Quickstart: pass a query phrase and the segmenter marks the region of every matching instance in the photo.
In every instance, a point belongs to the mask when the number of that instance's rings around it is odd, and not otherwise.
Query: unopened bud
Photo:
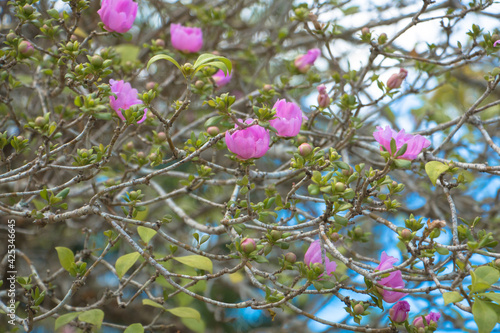
[[[39,127],[43,127],[46,123],[46,121],[44,117],[43,117],[40,116],[35,119],[35,125]]]
[[[78,39],[78,37],[77,36],[73,34],[73,35],[70,36],[70,40],[75,41],[79,40]]]
[[[363,229],[360,227],[356,227],[354,230],[354,234],[358,237],[364,236],[363,235]]]
[[[263,86],[263,90],[265,91],[269,91],[273,89],[273,86],[270,84],[266,84]]]
[[[388,80],[386,84],[387,88],[390,90],[399,88],[406,77],[408,72],[405,69],[401,68],[399,73],[397,74],[392,74],[390,78]]]
[[[308,156],[312,151],[313,149],[311,145],[307,143],[303,143],[298,147],[298,151],[301,156],[304,157]]]
[[[282,236],[282,232],[277,230],[272,230],[270,233],[271,236],[274,241],[279,240]]]
[[[32,45],[29,41],[23,41],[19,44],[18,48],[19,52],[24,56],[26,57],[30,57],[34,52],[35,51],[33,46]]]
[[[16,139],[21,142],[25,140],[25,138],[24,137],[20,135],[21,136],[17,136]]]
[[[335,191],[337,192],[341,192],[345,191],[346,187],[346,185],[345,184],[341,182],[337,182],[335,185]]]
[[[380,44],[384,44],[387,40],[387,34],[383,33],[378,37],[378,43]]]
[[[412,232],[408,229],[403,229],[401,232],[401,236],[404,240],[408,240],[411,239],[412,235]]]
[[[163,47],[165,46],[165,41],[162,39],[156,39],[158,40],[154,40],[156,41],[154,42],[156,46]]]
[[[494,262],[495,266],[498,268],[500,268],[500,259],[496,259]]]
[[[27,4],[23,6],[23,10],[25,14],[29,16],[29,15],[33,14],[34,10],[34,9],[31,5]]]
[[[150,161],[155,161],[157,159],[158,155],[155,153],[151,153],[148,158]]]
[[[289,253],[286,253],[284,257],[286,261],[292,264],[296,262],[297,257],[295,256],[297,255],[291,252],[287,252]]]
[[[213,137],[219,134],[220,132],[219,128],[216,126],[211,126],[207,128],[207,133],[211,136]]]
[[[15,33],[9,33],[8,35],[7,33],[6,40],[10,42],[14,40],[17,36]]]
[[[134,143],[131,141],[126,144],[126,149],[131,150],[134,148]]]
[[[167,138],[167,136],[165,132],[160,132],[157,134],[157,138],[159,142],[164,142]]]
[[[334,242],[338,241],[340,239],[340,235],[336,232],[333,232],[330,237],[330,239]]]
[[[326,86],[322,84],[317,87],[319,94],[317,98],[318,104],[319,107],[324,108],[328,107],[331,103],[330,97],[328,95],[326,91]]]
[[[297,144],[301,145],[302,144],[306,142],[307,140],[307,138],[306,137],[302,135],[298,135],[296,138],[297,140]]]
[[[90,62],[94,67],[98,67],[102,66],[104,60],[103,59],[100,55],[94,55],[93,57],[92,55]]]
[[[395,181],[394,180],[391,184],[393,188],[396,188],[399,184]]]
[[[205,83],[203,81],[199,80],[198,79],[195,83],[195,87],[198,89],[200,89],[204,87]]]
[[[360,315],[360,314],[364,313],[365,310],[364,307],[362,303],[359,303],[354,306],[353,311],[356,315]]]
[[[145,157],[145,153],[141,151],[142,152],[138,152],[137,154],[137,158],[140,159],[144,159]]]
[[[348,170],[344,169],[342,170],[342,174],[345,176],[351,176],[354,172],[354,170],[350,165]]]
[[[322,274],[324,272],[325,268],[323,264],[321,263],[313,263],[311,266],[311,267],[314,271],[315,272],[318,274]]]
[[[241,248],[244,253],[249,254],[255,250],[256,249],[256,245],[255,241],[251,238],[246,238],[242,241],[241,246]]]
[[[366,35],[370,33],[370,29],[367,27],[365,27],[361,29],[361,33],[364,35]]]

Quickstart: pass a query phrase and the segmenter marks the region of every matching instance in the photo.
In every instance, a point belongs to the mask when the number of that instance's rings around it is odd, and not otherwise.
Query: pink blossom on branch
[[[319,239],[313,242],[305,253],[304,262],[307,266],[311,268],[313,264],[318,263],[323,264],[322,258],[321,245]],[[336,268],[336,264],[334,261],[330,261],[328,257],[325,256],[325,262],[324,262],[326,274],[330,276],[332,275]],[[321,273],[320,277],[323,275]]]
[[[388,89],[390,90],[399,88],[406,77],[408,72],[405,69],[401,68],[399,73],[397,74],[392,74],[390,78],[388,80],[386,84]]]
[[[186,27],[179,24],[171,24],[170,32],[171,34],[171,40],[172,46],[176,49],[186,53],[194,53],[200,51],[203,45],[203,34],[201,28],[191,27]]]
[[[397,132],[388,126],[384,128],[377,126],[377,130],[373,134],[373,135],[377,142],[381,145],[380,150],[382,151],[383,146],[392,156],[405,144],[407,144],[407,148],[404,154],[397,158],[411,160],[415,159],[422,150],[430,146],[430,141],[419,135],[414,136],[410,134],[405,133],[405,130],[403,129],[399,132]],[[394,137],[397,149],[393,152],[391,149],[391,141]]]
[[[495,47],[500,46],[500,40],[498,40],[494,42],[493,46]]]
[[[216,74],[215,73],[212,77],[215,82],[217,86],[217,87],[221,87],[229,83],[232,77],[232,72],[227,75],[220,69],[219,69]]]
[[[111,79],[110,81],[111,91],[117,96],[110,95],[110,105],[115,112],[117,113],[118,117],[124,121],[126,120],[122,113],[122,111],[126,110],[135,105],[141,104],[144,102],[137,98],[138,92],[137,90],[131,87],[130,83],[120,80],[116,81]],[[147,109],[144,109],[144,116],[136,123],[141,123],[146,120],[147,114]]]
[[[299,133],[303,118],[302,112],[299,106],[292,102],[288,102],[284,99],[280,99],[274,104],[273,109],[276,109],[276,118],[269,121],[270,125],[276,129],[279,136],[286,137],[294,137]]]
[[[397,323],[401,323],[407,320],[409,311],[410,311],[410,306],[408,302],[404,301],[399,301],[391,308],[389,312],[391,320]]]
[[[401,271],[397,270],[398,271],[391,272],[388,277],[383,278],[377,283],[381,285],[392,288],[404,288],[405,284],[403,280]],[[389,303],[394,303],[409,294],[406,293],[386,290],[381,288],[377,288],[379,292],[382,296],[383,300]],[[382,253],[380,265],[376,267],[376,270],[381,271],[386,270],[392,268],[394,263],[398,260],[392,256],[388,256],[385,251]]]
[[[327,92],[326,91],[326,86],[323,84],[322,84],[317,87],[319,94],[317,98],[318,104],[319,107],[324,108],[328,107],[331,103],[330,97],[329,97]]]
[[[138,4],[131,0],[103,0],[100,8],[97,12],[105,26],[106,30],[115,32],[124,33],[128,31],[132,26],[135,20],[137,14]]]
[[[321,53],[320,49],[316,48],[308,50],[307,54],[298,56],[295,60],[294,63],[295,67],[302,73],[306,73],[309,69],[314,63]]]
[[[261,126],[257,125],[254,125],[247,128],[238,130],[231,134],[226,130],[225,137],[227,146],[230,151],[236,154],[239,159],[246,160],[252,158],[259,158],[265,155],[269,148],[270,136],[268,130]],[[246,124],[250,124],[255,120],[251,119],[247,119],[244,123]],[[239,122],[243,122],[240,118]],[[237,124],[234,128],[238,128]]]

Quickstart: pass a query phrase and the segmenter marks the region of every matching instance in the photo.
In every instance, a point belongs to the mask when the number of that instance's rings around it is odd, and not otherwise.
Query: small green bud
[[[298,148],[298,153],[303,157],[305,157],[309,155],[313,150],[312,146],[310,144],[306,143],[302,143]]]
[[[335,185],[335,191],[338,192],[344,192],[346,188],[346,185],[345,184],[341,182],[337,182]]]
[[[33,46],[32,45],[29,41],[23,41],[19,44],[18,49],[18,51],[25,57],[30,57],[34,52],[35,51]]]
[[[23,10],[25,14],[29,16],[29,15],[33,14],[34,10],[34,9],[31,5],[27,4],[23,6]]]
[[[160,132],[157,134],[157,138],[159,142],[164,142],[167,138],[167,136],[165,132]]]
[[[330,239],[334,242],[338,241],[340,239],[340,235],[336,232],[333,232],[330,237]]]
[[[363,303],[359,303],[354,306],[353,311],[356,315],[362,315],[360,314],[364,313],[365,309],[364,308]]]
[[[314,271],[315,272],[318,274],[322,274],[324,272],[325,268],[323,264],[321,263],[313,263],[311,266],[311,267]]]
[[[44,117],[38,116],[35,120],[35,125],[39,127],[43,127],[47,123]]]
[[[246,254],[249,254],[254,251],[255,251],[256,247],[256,245],[255,241],[251,238],[246,238],[242,241],[241,246],[242,251]]]
[[[199,80],[198,79],[195,83],[195,87],[198,89],[202,89],[204,87],[205,83],[203,81]]]
[[[354,230],[354,234],[358,237],[364,236],[363,235],[364,233],[362,228],[360,227],[356,227]]]
[[[6,40],[9,42],[11,42],[18,36],[14,33],[9,33],[8,35],[7,33]]]
[[[155,161],[157,159],[158,155],[155,153],[151,153],[148,158],[151,162]]]
[[[137,153],[137,158],[140,159],[144,159],[145,157],[145,153],[141,151]]]
[[[91,57],[90,63],[95,67],[101,67],[103,63],[104,59],[99,55],[95,55]]]
[[[295,254],[291,252],[287,252],[289,253],[286,253],[284,257],[286,261],[292,264],[294,264],[295,263],[297,258]]]
[[[207,132],[210,136],[214,137],[220,133],[220,131],[218,127],[216,126],[211,126],[207,128]]]
[[[156,39],[154,43],[156,46],[163,47],[165,46],[165,41],[162,39]]]
[[[263,90],[265,91],[269,91],[273,89],[273,86],[270,84],[266,84],[263,86]]]
[[[282,235],[282,232],[277,230],[272,230],[270,233],[271,236],[273,240],[276,240],[274,241],[281,239]]]
[[[302,135],[298,135],[296,138],[297,140],[297,144],[300,145],[306,142],[307,141],[307,137]]]
[[[496,259],[494,262],[494,265],[498,268],[500,268],[500,259]]]
[[[146,89],[149,90],[154,89],[156,85],[156,82],[151,81],[146,84]]]
[[[387,40],[387,34],[383,33],[378,37],[378,43],[380,44],[384,44]]]

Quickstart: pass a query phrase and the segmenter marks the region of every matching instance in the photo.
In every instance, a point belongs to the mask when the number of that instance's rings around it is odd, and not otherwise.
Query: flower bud
[[[157,134],[157,138],[159,142],[164,142],[167,138],[167,136],[165,132],[160,132]]]
[[[307,143],[303,143],[298,147],[298,151],[301,156],[304,157],[308,156],[312,151],[313,149],[311,145]]]
[[[77,36],[73,34],[73,35],[70,36],[70,40],[75,41],[79,40],[78,39],[78,37]]]
[[[125,148],[128,150],[132,150],[134,147],[134,143],[131,141],[130,141],[126,144]]]
[[[31,5],[27,4],[23,6],[23,10],[25,14],[29,16],[29,15],[33,14],[34,10],[34,9]]]
[[[207,133],[211,136],[213,137],[219,134],[220,132],[219,128],[216,126],[211,126],[207,128]]]
[[[19,44],[18,49],[18,51],[25,57],[30,57],[34,52],[35,51],[33,46],[32,45],[29,41],[23,41]]]
[[[246,254],[249,254],[255,250],[256,249],[256,245],[255,241],[251,238],[246,238],[242,241],[241,246],[242,251]]]
[[[194,85],[197,89],[202,89],[204,87],[205,83],[203,81],[199,80],[197,80]]]
[[[361,29],[361,31],[362,35],[366,35],[370,34],[370,29],[367,27],[365,27]]]
[[[266,84],[263,86],[263,90],[265,91],[269,91],[273,89],[273,86],[270,84]]]
[[[324,108],[328,107],[331,103],[330,97],[328,95],[326,91],[326,86],[322,84],[317,87],[319,94],[317,98],[318,104],[319,107]]]
[[[90,62],[94,67],[98,67],[102,66],[104,60],[103,59],[100,55],[94,55],[93,57],[92,55]]]
[[[387,88],[390,90],[399,88],[406,77],[408,72],[405,69],[401,68],[399,73],[397,74],[392,74],[390,78],[388,80],[386,84]]]
[[[9,33],[8,35],[7,33],[6,40],[9,42],[13,41],[17,36],[15,33]]]
[[[154,43],[156,46],[163,47],[165,46],[165,41],[162,39],[156,39]]]
[[[284,257],[286,261],[292,264],[295,263],[297,258],[295,254],[291,252],[287,252],[289,253],[286,253]]]
[[[148,82],[146,85],[146,89],[149,90],[154,89],[156,85],[156,82],[152,81]]]
[[[408,229],[403,229],[401,232],[401,237],[405,240],[411,240],[412,236],[412,232]]]
[[[333,232],[330,237],[330,239],[334,242],[338,241],[340,239],[340,235],[336,232]]]
[[[39,127],[42,127],[47,123],[44,117],[38,116],[35,120],[35,125]]]
[[[145,153],[141,151],[137,153],[137,158],[140,159],[144,159],[145,157]]]
[[[494,265],[498,268],[500,268],[500,259],[496,259],[494,262]]]
[[[359,237],[363,236],[364,232],[363,234],[363,229],[360,227],[356,227],[354,230],[354,234],[358,237]]]
[[[352,175],[354,172],[354,170],[350,165],[348,170],[343,169],[342,172],[343,175],[347,177]]]
[[[282,235],[282,232],[277,230],[272,230],[270,233],[271,236],[273,240],[276,240],[274,241],[281,239]]]
[[[404,301],[399,301],[391,308],[389,312],[391,320],[397,323],[401,323],[407,320],[410,309],[410,306],[408,302]]]
[[[378,43],[380,44],[384,44],[387,40],[387,34],[383,33],[378,37]]]
[[[296,137],[297,143],[298,144],[300,145],[306,142],[307,140],[307,138],[306,137],[302,135],[299,135]]]
[[[346,185],[345,184],[341,182],[337,182],[335,185],[335,191],[337,192],[341,192],[345,191],[346,187]]]
[[[361,314],[365,311],[364,307],[362,303],[359,303],[354,306],[353,311],[356,315],[360,315]]]
[[[158,155],[155,153],[151,153],[148,158],[151,162],[155,161],[157,159]]]
[[[325,268],[323,264],[318,262],[311,264],[311,268],[318,274],[322,274],[324,272]]]
[[[21,136],[17,136],[16,139],[21,142],[25,140],[25,138],[24,137],[20,135]]]

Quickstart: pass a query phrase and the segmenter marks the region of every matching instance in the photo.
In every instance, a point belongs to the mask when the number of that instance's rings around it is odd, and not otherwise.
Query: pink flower
[[[308,50],[307,54],[298,56],[295,60],[294,63],[295,67],[302,73],[305,73],[313,65],[315,61],[321,53],[320,49],[316,48]]]
[[[500,39],[496,41],[495,41],[493,45],[495,47],[499,46],[500,44]]]
[[[319,240],[317,240],[312,243],[308,249],[305,254],[304,261],[310,269],[312,265],[316,263],[323,264],[322,260],[321,245]],[[336,268],[336,264],[334,261],[330,261],[328,257],[325,256],[325,262],[324,262],[326,274],[331,276],[333,272],[334,272]],[[321,277],[323,275],[323,274],[319,276]]]
[[[388,277],[383,278],[377,283],[386,287],[395,288],[404,288],[405,284],[403,280],[401,271],[397,270],[398,271],[391,272]],[[385,302],[392,303],[396,302],[402,298],[407,295],[407,293],[385,290],[381,288],[377,288]],[[398,260],[392,256],[388,256],[385,251],[382,253],[380,265],[376,267],[376,270],[381,271],[386,270],[392,268],[394,263]]]
[[[317,98],[318,103],[319,107],[324,108],[328,107],[330,105],[331,101],[326,91],[326,86],[323,84],[317,87],[319,94]]]
[[[407,320],[409,311],[410,311],[410,306],[408,302],[404,301],[399,301],[391,308],[389,312],[391,320],[397,323],[401,323]]]
[[[138,92],[137,90],[131,87],[130,83],[120,80],[116,81],[111,79],[109,82],[111,87],[111,92],[115,94],[116,98],[112,95],[110,97],[110,105],[120,118],[124,121],[126,120],[122,113],[122,110],[126,110],[133,106],[133,105],[142,104],[143,102],[137,98]],[[146,120],[147,114],[147,109],[144,109],[144,116],[136,123],[141,123]]]
[[[227,75],[220,69],[219,69],[217,73],[212,76],[212,77],[215,82],[217,86],[217,87],[221,87],[229,83],[232,77],[232,72]]]
[[[390,78],[388,80],[386,84],[387,88],[390,90],[399,88],[406,77],[408,72],[405,69],[401,68],[399,73],[397,74],[392,74]]]
[[[276,109],[276,118],[269,121],[270,125],[276,129],[279,136],[286,137],[294,137],[299,133],[302,122],[303,117],[302,112],[299,106],[292,102],[288,102],[284,99],[279,100],[274,104],[273,109]]]
[[[259,158],[265,155],[269,148],[270,136],[268,130],[258,125],[254,125],[247,128],[238,130],[231,134],[227,130],[225,136],[227,146],[230,151],[236,154],[239,159],[246,160],[252,158]],[[249,124],[253,122],[253,119],[248,119],[243,123]],[[239,122],[243,122],[240,118]],[[239,126],[235,125],[235,129]]]
[[[171,42],[174,48],[183,52],[187,53],[191,53],[198,52],[202,48],[203,44],[203,36],[201,28],[191,27],[185,27],[179,24],[171,24]]]
[[[18,49],[21,54],[25,57],[29,57],[34,54],[35,50],[32,44],[28,41],[21,41],[18,46]]]
[[[122,33],[127,32],[131,28],[133,24],[137,14],[138,4],[131,0],[103,0],[100,8],[97,12],[105,26],[106,30],[111,31]]]
[[[429,315],[425,316],[425,325],[421,315],[417,317],[416,317],[413,322],[413,325],[418,328],[423,328],[423,327],[431,325],[432,322],[437,323],[438,320],[440,319],[441,315],[439,312],[431,312]]]
[[[398,157],[399,159],[414,160],[422,150],[430,146],[430,141],[419,135],[414,136],[410,134],[406,134],[403,128],[399,133],[395,131],[388,126],[384,128],[377,126],[377,131],[374,132],[373,135],[377,142],[381,145],[380,150],[382,151],[383,146],[392,156],[397,152],[392,152],[390,145],[392,138],[394,138],[396,143],[397,151],[405,144],[407,144],[407,148],[404,154]]]

